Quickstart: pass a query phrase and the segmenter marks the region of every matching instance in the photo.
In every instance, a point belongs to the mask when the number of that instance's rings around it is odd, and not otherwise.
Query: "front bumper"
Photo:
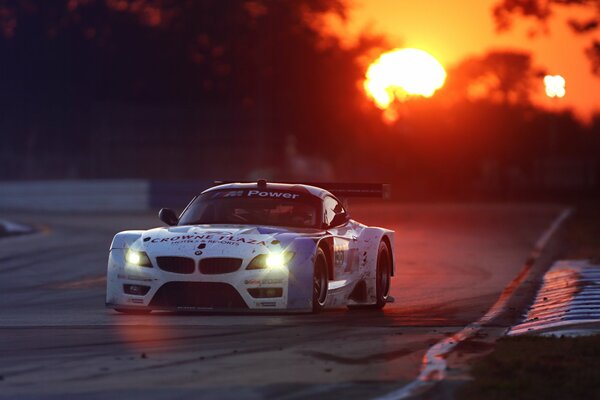
[[[267,311],[288,311],[307,312],[312,309],[312,257],[294,257],[288,268],[275,271],[255,270],[246,270],[242,268],[235,272],[212,275],[202,274],[197,270],[190,274],[182,274],[165,271],[155,267],[150,268],[134,266],[125,261],[123,249],[112,249],[109,256],[107,279],[106,306],[110,308],[116,308],[132,310],[157,310],[205,312],[209,311],[228,312]],[[132,294],[131,286],[136,288]]]

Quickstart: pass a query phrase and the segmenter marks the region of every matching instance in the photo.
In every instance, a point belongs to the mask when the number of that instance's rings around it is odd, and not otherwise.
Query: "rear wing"
[[[295,184],[299,184],[313,186],[327,190],[337,197],[343,198],[356,197],[391,199],[391,184],[371,183],[350,183],[328,182],[274,182],[272,183]],[[259,186],[268,184],[263,180],[257,181],[214,181],[215,185],[234,183],[258,183]]]
[[[363,183],[344,183],[322,182],[314,182],[312,183],[304,183],[304,184],[321,188],[326,190],[338,197],[344,198],[353,197],[362,197],[387,199],[391,198],[391,184]]]

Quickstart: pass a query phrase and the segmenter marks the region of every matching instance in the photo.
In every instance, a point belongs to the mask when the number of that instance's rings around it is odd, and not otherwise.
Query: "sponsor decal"
[[[343,265],[344,261],[344,251],[342,250],[337,250],[335,251],[334,252],[335,264],[337,267],[341,267]]]
[[[276,190],[265,190],[257,189],[245,190],[236,189],[232,190],[221,190],[213,192],[207,194],[207,197],[214,199],[219,198],[228,198],[251,197],[283,199],[299,199],[301,196],[301,194],[286,191]]]
[[[206,245],[207,243],[216,244],[214,243],[238,246],[238,245],[243,244],[259,245],[266,246],[266,242],[264,241],[251,238],[237,237],[229,234],[225,235],[219,235],[210,233],[212,234],[188,235],[182,235],[165,238],[156,238],[151,240],[152,243],[168,243],[173,244],[194,243],[200,240],[204,241],[202,244]]]
[[[276,302],[258,302],[255,304],[259,307],[274,307],[276,306]]]
[[[213,230],[209,231],[204,231],[203,234],[221,235],[231,235],[235,232],[227,231],[220,231]]]
[[[247,279],[243,282],[248,285],[265,285],[278,284],[282,284],[283,282],[283,278],[266,278],[264,279]]]
[[[287,192],[271,191],[249,190],[247,196],[248,197],[274,198],[291,199],[297,199],[301,195],[294,193]]]
[[[224,193],[222,197],[242,197],[244,192],[243,190],[237,190],[235,191],[228,191]]]

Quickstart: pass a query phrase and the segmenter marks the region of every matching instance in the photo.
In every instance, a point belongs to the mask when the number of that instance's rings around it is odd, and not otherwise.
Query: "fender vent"
[[[234,272],[238,270],[241,266],[243,260],[239,258],[216,257],[207,258],[201,259],[199,265],[199,269],[202,274],[221,274]]]
[[[179,257],[162,256],[156,258],[157,262],[159,268],[165,271],[176,273],[185,274],[190,274],[194,272],[195,268],[195,264],[193,258]]]

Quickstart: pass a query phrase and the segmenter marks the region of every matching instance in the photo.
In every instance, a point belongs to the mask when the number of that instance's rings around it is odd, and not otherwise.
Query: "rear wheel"
[[[389,295],[391,277],[392,261],[391,252],[386,242],[381,241],[378,250],[376,278],[376,292],[377,302],[371,308],[379,309],[383,308],[387,302]]]
[[[391,251],[385,241],[381,241],[378,248],[376,271],[376,303],[369,305],[352,305],[348,307],[351,309],[367,309],[374,310],[383,308],[387,302],[389,295],[391,277],[392,263]]]
[[[319,312],[323,310],[325,305],[328,287],[328,267],[327,258],[324,252],[321,248],[318,248],[315,258],[313,278],[313,312]]]

